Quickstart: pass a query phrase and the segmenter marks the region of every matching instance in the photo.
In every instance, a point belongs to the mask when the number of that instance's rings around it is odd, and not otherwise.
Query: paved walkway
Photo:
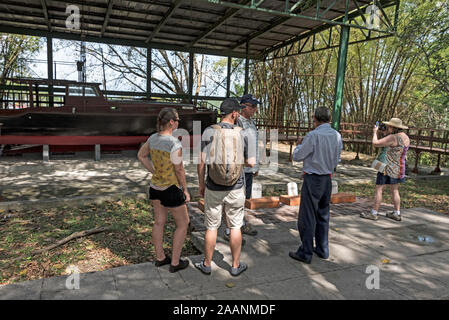
[[[297,248],[299,240],[296,224],[297,207],[282,206],[276,209],[249,211],[250,218],[258,233],[256,237],[246,237],[247,242],[242,251],[242,261],[248,263],[249,269],[236,279],[229,274],[231,260],[228,243],[223,240],[221,228],[213,261],[211,276],[202,275],[192,264],[185,270],[172,274],[168,272],[168,266],[157,268],[151,263],[120,267],[101,272],[80,274],[80,290],[68,290],[65,285],[67,277],[58,277],[26,282],[0,287],[0,299],[178,299],[182,300],[223,299],[275,300],[306,299],[449,299],[449,269],[447,265],[449,258],[449,216],[437,213],[421,208],[402,210],[403,222],[396,222],[383,217],[376,222],[359,218],[358,213],[369,208],[372,203],[359,201],[354,204],[332,205],[330,232],[330,259],[324,260],[314,257],[310,266],[288,258],[288,252]],[[191,203],[190,210],[196,230],[191,235],[201,250],[204,237],[202,229],[202,213]],[[379,288],[369,290],[366,285],[367,279],[372,273],[366,273],[368,265],[379,268]],[[190,256],[191,263],[201,261],[202,256]],[[388,206],[382,206],[381,213],[392,208]]]
[[[420,208],[402,210],[404,219],[400,223],[383,218],[376,222],[360,219],[358,213],[371,207],[371,203],[359,201],[355,204],[333,205],[330,234],[331,258],[325,261],[315,257],[311,265],[305,265],[289,258],[288,252],[298,247],[299,239],[296,223],[297,207],[282,206],[277,209],[250,211],[251,222],[259,232],[256,237],[246,237],[247,243],[243,250],[242,260],[249,264],[249,269],[237,279],[230,276],[230,250],[226,241],[219,237],[211,276],[204,276],[191,265],[188,269],[174,274],[168,273],[168,267],[156,268],[151,262],[80,275],[80,290],[67,290],[65,286],[66,277],[44,279],[0,287],[0,299],[420,299],[424,298],[449,299],[449,293],[449,217]],[[79,204],[84,200],[89,201],[122,195],[145,196],[150,176],[135,158],[104,159],[100,162],[89,160],[53,160],[47,163],[37,160],[24,160],[1,158],[0,163],[0,209],[17,206],[53,205],[59,201],[70,201]],[[299,177],[301,166],[285,162],[280,164],[277,173],[263,169],[255,181],[262,183],[265,188],[281,188],[285,190],[286,183],[293,181],[300,183]],[[334,177],[339,183],[370,183],[374,181],[375,171],[367,167],[345,164],[340,166]],[[191,237],[201,251],[203,245],[204,231],[202,214],[192,203],[189,207],[195,229]],[[378,266],[380,271],[380,289],[367,290],[365,283],[368,276],[365,272],[368,265]],[[196,192],[197,182],[195,165],[186,166],[188,184],[192,194]],[[188,258],[192,262],[198,262],[203,256],[193,256]],[[392,208],[382,207],[383,212]]]
[[[135,157],[122,157],[116,158],[103,159],[99,162],[88,159],[51,160],[50,162],[45,163],[40,160],[26,160],[19,158],[0,158],[0,207],[5,207],[7,202],[21,201],[33,205],[35,200],[55,200],[63,198],[71,198],[76,200],[101,196],[113,196],[123,194],[128,194],[145,196],[147,193],[148,183],[151,178],[151,174],[147,172]],[[300,176],[302,169],[302,163],[290,163],[284,159],[281,154],[278,169],[273,171],[266,167],[261,168],[259,176],[255,178],[255,182],[259,182],[266,188],[281,188],[286,191],[286,184],[292,181],[297,182],[299,188],[301,185]],[[338,165],[337,171],[333,176],[340,185],[348,183],[371,183],[375,181],[376,171],[368,167],[348,164]],[[186,168],[187,182],[192,195],[196,194],[198,184],[195,164],[188,164]],[[449,175],[449,170],[443,169],[444,179]],[[436,176],[426,176],[430,179],[441,178]],[[11,206],[15,203],[9,203]]]

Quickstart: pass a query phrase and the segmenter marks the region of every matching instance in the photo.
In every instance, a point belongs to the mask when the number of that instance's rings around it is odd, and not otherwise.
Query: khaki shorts
[[[205,204],[205,225],[208,230],[215,230],[220,227],[222,218],[222,213],[225,213],[230,225],[230,228],[234,229],[241,228],[243,224],[245,199],[245,192],[243,187],[240,189],[229,191],[213,191],[206,188],[204,200]]]

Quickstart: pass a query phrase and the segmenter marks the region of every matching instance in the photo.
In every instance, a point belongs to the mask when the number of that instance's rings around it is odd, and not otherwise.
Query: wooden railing
[[[413,168],[412,172],[418,173],[418,165],[420,154],[424,152],[436,154],[438,155],[437,165],[434,172],[441,172],[440,167],[441,155],[449,155],[449,130],[445,130],[428,128],[419,128],[411,127],[403,131],[410,137],[410,149],[416,153],[414,170]],[[275,121],[271,119],[264,119],[260,118],[255,120],[256,124],[259,129],[265,129],[267,132],[267,139],[269,139],[269,129],[278,129],[278,141],[282,141],[289,142],[290,146],[290,161],[292,154],[292,146],[300,136],[304,136],[314,128],[307,124],[296,121]],[[372,145],[373,124],[357,123],[340,123],[340,131],[344,143],[351,143],[355,145],[357,154],[356,158],[358,158],[360,145]]]

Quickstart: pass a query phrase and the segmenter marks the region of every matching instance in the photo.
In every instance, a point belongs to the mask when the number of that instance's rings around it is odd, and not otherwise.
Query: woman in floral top
[[[394,211],[386,213],[386,217],[390,218],[396,221],[401,221],[400,206],[399,183],[405,182],[405,166],[406,154],[410,144],[410,138],[401,130],[409,128],[404,126],[399,118],[393,118],[388,122],[383,122],[387,127],[387,131],[388,135],[384,138],[378,140],[377,135],[378,128],[376,125],[373,130],[373,138],[372,142],[374,147],[387,147],[386,156],[386,166],[384,172],[378,172],[376,182],[376,187],[374,199],[374,206],[370,213],[360,213],[361,217],[373,220],[378,220],[378,211],[382,198],[383,189],[387,184],[390,185],[394,207]]]

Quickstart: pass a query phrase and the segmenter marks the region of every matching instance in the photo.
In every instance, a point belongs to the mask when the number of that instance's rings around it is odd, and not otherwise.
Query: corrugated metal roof
[[[198,52],[243,57],[246,51],[246,43],[249,42],[249,55],[253,57],[260,56],[267,50],[287,40],[312,31],[327,24],[322,21],[317,21],[294,17],[281,16],[268,12],[263,12],[240,8],[233,8],[216,3],[199,0],[142,0],[138,1],[118,0],[82,0],[74,1],[32,0],[1,0],[0,5],[0,32],[16,33],[100,42]],[[319,0],[322,13],[331,5],[331,8],[322,16],[329,20],[341,19],[345,12],[345,0]],[[316,1],[306,0],[287,0],[289,9],[301,1],[305,7],[299,6],[300,10],[293,12],[312,17],[316,16]],[[69,15],[66,11],[67,5],[75,5],[80,11],[80,30],[66,28],[66,20]],[[259,5],[260,9],[285,10],[286,0],[264,0]],[[356,10],[358,5],[362,8],[373,2],[368,0],[350,0],[349,5],[349,12]],[[228,0],[227,3],[245,5],[251,4],[251,0]],[[384,0],[385,5],[396,2]]]

